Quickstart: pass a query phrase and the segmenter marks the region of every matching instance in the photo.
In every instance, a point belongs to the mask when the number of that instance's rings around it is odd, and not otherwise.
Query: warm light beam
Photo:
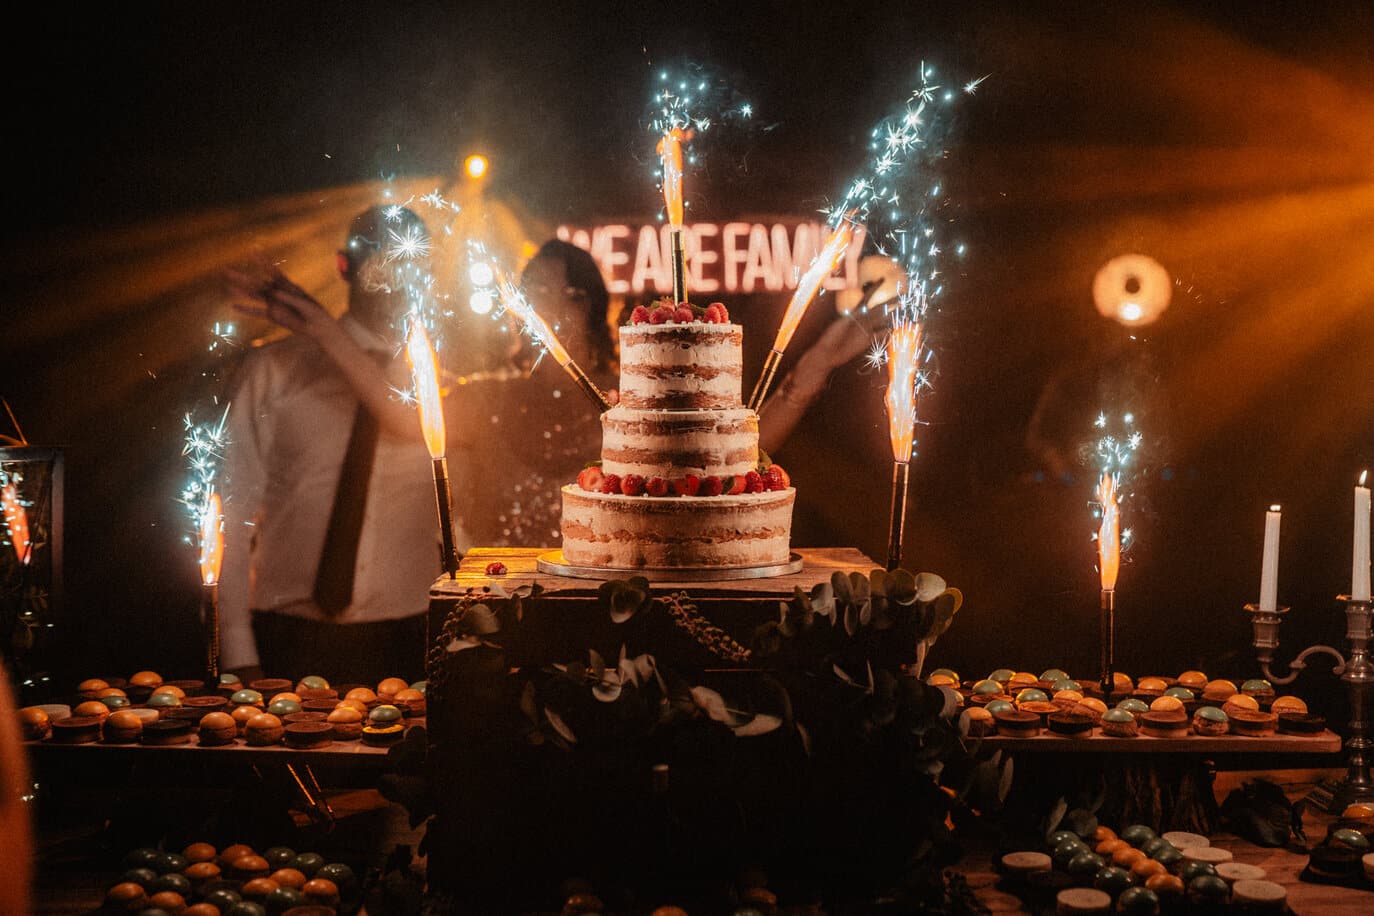
[[[223,518],[221,499],[218,493],[210,491],[201,513],[199,536],[200,549],[199,565],[203,586],[216,586],[219,577],[224,549]]]
[[[413,319],[407,338],[406,349],[407,361],[410,367],[422,430],[426,445],[432,459],[437,460],[444,457],[446,434],[439,383],[439,374],[437,360],[432,344],[421,322]]]
[[[1105,591],[1111,591],[1115,589],[1119,572],[1121,545],[1120,510],[1115,479],[1111,471],[1104,471],[1098,489],[1098,499],[1102,509],[1102,516],[1098,534],[1098,548],[1101,588]]]

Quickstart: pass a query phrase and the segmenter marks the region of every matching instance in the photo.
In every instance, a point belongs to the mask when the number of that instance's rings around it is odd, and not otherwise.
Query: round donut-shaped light
[[[1098,270],[1093,283],[1093,297],[1099,313],[1128,327],[1146,326],[1156,321],[1168,309],[1172,291],[1172,280],[1167,270],[1154,259],[1142,254],[1126,254],[1111,259]]]

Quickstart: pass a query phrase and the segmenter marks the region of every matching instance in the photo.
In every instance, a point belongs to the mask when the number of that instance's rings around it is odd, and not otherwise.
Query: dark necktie
[[[313,597],[318,607],[329,617],[338,616],[352,601],[358,548],[379,431],[379,422],[362,404],[358,405],[343,461],[317,573]]]

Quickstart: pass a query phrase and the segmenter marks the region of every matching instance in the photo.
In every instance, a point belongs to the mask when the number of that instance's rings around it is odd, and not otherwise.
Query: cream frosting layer
[[[742,402],[742,330],[738,325],[694,323],[683,325],[628,325],[620,329],[621,405],[637,409],[686,409],[739,408]]]
[[[754,412],[744,408],[682,411],[641,410],[620,405],[602,414],[603,439],[602,468],[604,472],[620,475],[635,474],[648,478],[658,476],[670,479],[690,474],[721,477],[743,474],[756,468],[758,460],[758,419]]]
[[[661,568],[712,568],[772,565],[787,562],[790,552],[790,528],[796,489],[714,497],[669,497],[627,496],[584,492],[574,484],[563,487],[562,541],[564,559],[570,564],[614,569]]]

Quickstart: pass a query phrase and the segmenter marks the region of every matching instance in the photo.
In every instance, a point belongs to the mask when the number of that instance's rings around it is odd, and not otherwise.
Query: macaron
[[[1157,677],[1145,677],[1140,679],[1136,687],[1136,692],[1144,695],[1157,696],[1162,694],[1168,688],[1168,684],[1164,679]]]
[[[163,679],[159,673],[145,670],[133,674],[129,679],[129,685],[136,687],[154,689],[163,684]]]
[[[296,699],[291,699],[286,695],[282,695],[278,698],[273,700],[267,708],[267,712],[277,716],[282,717],[301,712],[302,708],[301,703]]]
[[[1270,712],[1281,715],[1286,713],[1297,714],[1308,714],[1308,706],[1304,700],[1294,696],[1282,696],[1274,699],[1270,706]]]
[[[1161,695],[1153,700],[1150,704],[1150,712],[1161,712],[1182,713],[1184,709],[1183,701],[1176,697],[1165,695]]]
[[[102,727],[103,738],[108,743],[131,743],[139,740],[144,728],[143,721],[131,712],[127,710],[120,710],[112,713],[106,718]]]
[[[1182,673],[1178,676],[1177,681],[1179,685],[1195,691],[1203,689],[1209,681],[1206,674],[1198,670],[1190,670]]]
[[[230,714],[223,712],[216,711],[205,714],[198,722],[199,742],[201,746],[221,746],[231,744],[238,735],[238,725]]]
[[[409,716],[419,717],[426,714],[427,707],[425,695],[419,691],[406,687],[395,694],[393,702]],[[958,685],[954,683],[946,686],[957,689]]]
[[[976,682],[971,689],[972,694],[976,696],[998,696],[1004,693],[1003,687],[1002,683],[990,678]]]
[[[1149,711],[1150,705],[1144,701],[1136,698],[1126,698],[1116,704],[1116,708],[1122,709],[1133,715],[1137,715]]]
[[[1185,704],[1193,703],[1196,699],[1193,692],[1187,688],[1180,686],[1174,686],[1166,689],[1163,695],[1176,698]]]
[[[1108,710],[1101,715],[1099,722],[1100,727],[1103,734],[1110,737],[1129,738],[1136,737],[1138,729],[1136,717],[1124,709],[1118,707]]]
[[[1115,694],[1128,694],[1134,691],[1134,683],[1129,675],[1119,672],[1113,673],[1113,685],[1112,692]]]
[[[392,677],[383,679],[377,686],[376,691],[377,695],[389,695],[393,696],[401,690],[408,689],[409,685],[406,681],[400,678]]]
[[[1070,679],[1068,673],[1061,669],[1055,668],[1044,670],[1040,675],[1038,680],[1053,683]]]
[[[153,690],[152,695],[167,694],[171,694],[180,699],[184,699],[186,695],[186,691],[181,687],[174,684],[164,684]]]
[[[1000,685],[1004,685],[1010,682],[1015,672],[1010,669],[1004,668],[999,668],[990,673],[987,679],[996,682]]]
[[[182,705],[181,697],[174,693],[154,692],[147,700],[146,705],[150,708],[158,709],[159,711],[177,708]]]
[[[254,689],[248,688],[243,688],[233,693],[230,697],[230,703],[236,706],[246,705],[262,707],[264,702],[262,693]]]
[[[1245,680],[1240,687],[1240,692],[1246,695],[1261,698],[1272,698],[1275,694],[1274,688],[1270,682],[1261,678]]]
[[[1049,698],[1045,692],[1037,688],[1024,688],[1017,692],[1015,701],[1018,707],[1024,706],[1024,704],[1032,702],[1041,703],[1048,702]]]
[[[1221,708],[1230,716],[1242,711],[1259,712],[1259,703],[1254,697],[1242,694],[1234,694],[1223,703]]]
[[[97,701],[103,704],[112,712],[116,710],[128,708],[131,704],[129,698],[121,692],[118,694],[111,694],[99,697]]]
[[[982,708],[994,716],[1001,712],[1015,709],[1015,705],[1008,699],[999,697],[988,702]],[[980,707],[970,707],[974,709]]]
[[[280,719],[275,715],[268,713],[260,713],[247,720],[244,727],[244,735],[250,745],[259,746],[273,745],[282,739],[284,732],[284,727]]]
[[[1193,731],[1202,736],[1218,736],[1226,734],[1229,730],[1229,717],[1222,709],[1212,706],[1205,706],[1199,708],[1192,718]]]
[[[45,739],[51,732],[51,718],[46,711],[37,707],[26,707],[18,710],[18,715],[22,733],[25,740],[35,741]]]
[[[321,676],[315,675],[308,675],[301,678],[297,685],[297,693],[302,689],[320,690],[323,689],[330,689],[330,684],[328,680]]]
[[[79,703],[73,710],[73,716],[84,716],[95,717],[103,721],[111,712],[110,708],[105,704],[97,700],[93,700]]]
[[[318,906],[337,907],[340,901],[340,890],[334,882],[326,878],[311,878],[300,888],[307,901]]]
[[[249,720],[262,712],[262,707],[246,704],[234,707],[229,714],[240,731],[244,729]]]
[[[1203,698],[1210,701],[1218,701],[1223,702],[1238,693],[1238,689],[1232,681],[1224,679],[1217,679],[1207,682],[1203,689]]]
[[[1006,684],[1009,691],[1018,691],[1026,688],[1039,686],[1039,679],[1032,672],[1015,672]]]
[[[110,687],[109,683],[103,679],[95,678],[82,681],[77,688],[77,692],[84,697],[91,699],[95,699],[99,698],[99,692]]]
[[[973,706],[961,712],[961,727],[965,734],[975,737],[985,736],[995,731],[995,723],[993,715],[986,707]]]
[[[355,700],[363,703],[369,705],[375,704],[378,700],[377,694],[369,688],[365,687],[357,687],[348,691],[345,696],[345,700]]]

